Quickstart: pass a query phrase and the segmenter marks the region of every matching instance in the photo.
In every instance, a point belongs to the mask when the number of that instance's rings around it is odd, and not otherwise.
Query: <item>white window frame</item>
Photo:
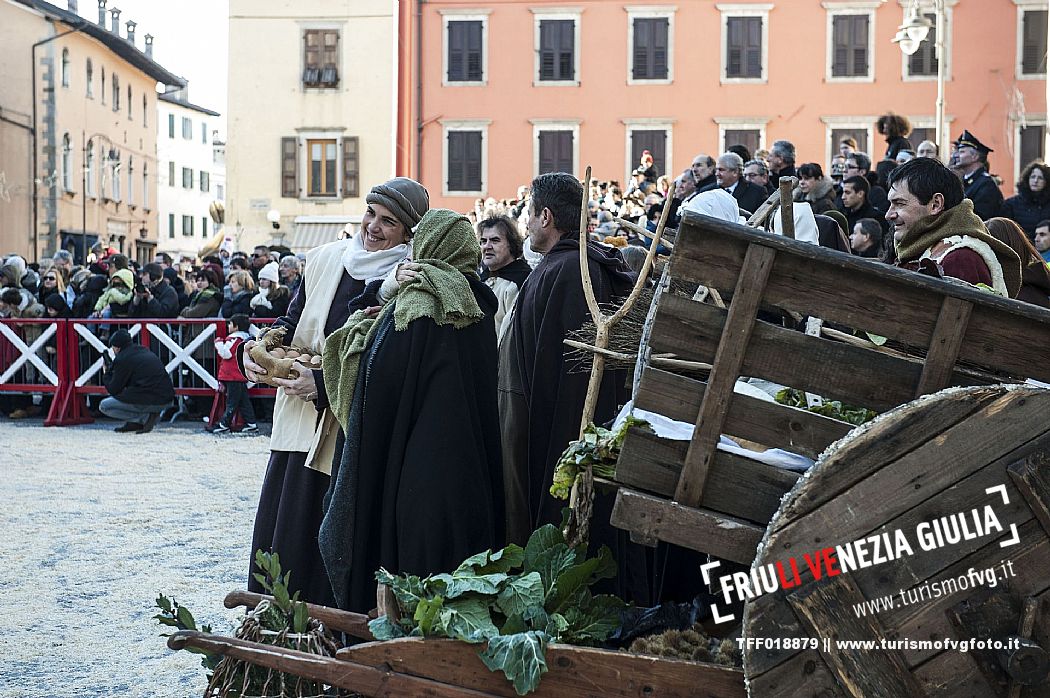
[[[489,143],[488,128],[491,123],[491,119],[469,120],[450,120],[440,119],[439,122],[442,127],[442,196],[453,196],[486,197],[488,184],[488,149]],[[481,132],[481,189],[474,191],[467,191],[449,190],[448,185],[448,169],[449,165],[448,148],[448,133],[459,131]]]
[[[673,83],[674,77],[674,35],[676,6],[643,5],[639,6],[629,6],[624,7],[628,15],[627,49],[627,85],[669,85]],[[668,70],[667,77],[662,79],[634,79],[634,20],[639,19],[668,19],[668,35],[667,54]]]
[[[770,118],[742,117],[717,117],[712,118],[718,125],[719,132],[718,136],[719,154],[727,152],[725,138],[726,130],[759,130],[759,149],[766,149],[766,129]]]
[[[150,210],[149,201],[149,183],[148,164],[144,162],[143,164],[142,177],[142,205],[144,210],[148,211]]]
[[[953,20],[953,9],[959,0],[945,0],[945,21],[944,54],[943,58],[945,65],[945,81],[948,82],[952,80],[953,32],[954,27]],[[936,82],[937,78],[936,74],[928,76],[911,76],[908,71],[909,56],[900,51],[902,60],[901,65],[902,82]],[[934,0],[920,0],[919,8],[922,14],[935,14]],[[910,5],[910,0],[897,0],[903,11]]]
[[[299,192],[298,199],[302,202],[324,203],[342,201],[343,197],[343,141],[345,129],[341,127],[333,129],[313,129],[309,130],[297,129],[296,134],[298,142]],[[309,195],[309,178],[310,156],[306,141],[313,140],[332,140],[336,140],[336,189],[334,195]],[[343,84],[342,76],[339,84]],[[313,90],[321,88],[309,88]]]
[[[861,115],[859,116],[823,116],[819,118],[825,125],[825,151],[823,168],[829,165],[834,154],[831,140],[832,130],[837,129],[851,129],[858,130],[858,127],[863,127],[867,133],[868,152],[866,153],[871,159],[871,171],[874,171],[876,164],[883,158],[881,153],[877,156],[873,155],[871,151],[874,145],[875,125],[879,115]]]
[[[555,87],[580,86],[580,75],[581,21],[583,9],[578,7],[544,7],[542,8],[529,8],[533,12],[534,26],[534,63],[532,83],[534,87]],[[574,80],[561,80],[543,81],[539,80],[540,66],[540,25],[542,20],[574,20]]]
[[[1045,0],[1012,0],[1016,6],[1016,44],[1015,67],[1015,80],[1047,80],[1047,73],[1023,74],[1023,19],[1025,12],[1030,11],[1046,10],[1050,9],[1050,4]],[[1050,35],[1048,35],[1048,45],[1050,45]]]
[[[488,52],[489,44],[488,17],[492,11],[488,9],[440,9],[439,12],[442,16],[442,87],[468,87],[487,86],[489,74],[489,57]],[[448,81],[448,42],[449,30],[448,26],[450,21],[481,21],[482,33],[482,78],[478,81]]]
[[[85,195],[92,198],[97,198],[96,180],[97,174],[97,163],[96,159],[97,155],[93,140],[87,142],[84,167],[86,171],[86,190]]]
[[[622,119],[625,129],[625,165],[623,182],[630,182],[630,173],[637,167],[637,163],[632,160],[632,135],[634,130],[664,130],[666,135],[665,144],[665,171],[659,174],[664,175],[674,171],[673,156],[673,128],[676,120],[671,118],[634,118]]]
[[[61,155],[61,177],[63,190],[67,193],[73,193],[74,150],[72,140],[68,132],[63,135]]]
[[[758,4],[754,3],[717,3],[716,8],[721,12],[721,44],[720,59],[721,63],[719,76],[720,84],[768,84],[769,40],[769,11],[774,7],[773,3]],[[760,78],[730,78],[726,76],[727,66],[728,22],[729,17],[760,17],[762,21],[762,33],[761,42],[762,50],[761,73]]]
[[[539,136],[542,131],[572,131],[573,136],[572,159],[572,173],[576,173],[579,166],[580,126],[581,120],[577,119],[572,120],[556,119],[529,119],[533,127],[532,170],[533,178],[539,175]]]
[[[914,116],[908,115],[907,117],[913,129],[918,128],[926,128],[933,129],[936,134],[936,115],[922,115]],[[951,125],[954,120],[955,116],[945,114],[945,127],[944,136],[950,140],[951,129]],[[939,149],[942,144],[938,144]]]
[[[821,4],[826,11],[826,71],[825,80],[829,83],[874,83],[876,57],[875,50],[875,38],[877,34],[876,19],[876,12],[883,0],[824,0]],[[864,76],[855,76],[833,77],[833,61],[834,57],[833,42],[833,17],[843,15],[867,15],[869,19],[868,48],[868,74]]]
[[[129,154],[127,169],[127,189],[126,202],[130,208],[135,208],[134,199],[134,177],[133,156]]]
[[[1046,113],[1027,113],[1022,121],[1021,119],[1014,117],[1011,134],[1013,139],[1012,155],[1013,167],[1012,176],[1016,179],[1025,163],[1021,162],[1021,132],[1022,126],[1042,126],[1046,129],[1049,129]],[[1044,156],[1047,152],[1047,144],[1044,141]]]

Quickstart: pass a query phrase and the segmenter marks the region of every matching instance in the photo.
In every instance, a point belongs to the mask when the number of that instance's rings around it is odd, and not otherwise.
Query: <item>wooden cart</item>
[[[548,648],[549,669],[535,696],[743,696],[746,671],[753,696],[823,695],[896,696],[1020,695],[1020,680],[1035,684],[1027,695],[1048,695],[1037,674],[1050,625],[1035,603],[1050,585],[1046,535],[1050,528],[1050,472],[1042,455],[1050,394],[1037,388],[984,387],[912,401],[950,386],[990,386],[1029,377],[1050,383],[1050,365],[1034,359],[1050,345],[1050,312],[984,292],[689,213],[676,237],[670,272],[676,281],[708,286],[731,300],[727,309],[668,292],[656,296],[652,328],[640,349],[713,365],[708,377],[644,366],[635,398],[638,407],[695,425],[692,441],[670,441],[636,429],[628,434],[619,461],[613,522],[645,541],[661,540],[748,565],[766,561],[782,558],[785,551],[841,542],[985,495],[979,487],[1003,478],[1021,538],[1018,556],[1028,575],[995,600],[994,613],[972,610],[978,600],[956,596],[921,613],[898,613],[862,624],[848,618],[848,604],[892,578],[904,585],[987,558],[989,547],[918,563],[918,556],[879,567],[879,573],[808,583],[787,594],[767,594],[747,604],[745,637],[841,637],[879,639],[899,633],[941,632],[1011,634],[1031,639],[1024,653],[1002,659],[976,653],[892,653],[824,651],[745,652],[745,673],[719,666],[559,645]],[[411,639],[360,644],[327,659],[199,633],[177,633],[168,643],[174,648],[194,646],[374,696],[512,696],[514,691],[502,675],[489,672],[477,657],[478,647],[452,641]],[[763,379],[888,414],[851,434],[851,424],[733,392],[740,376]],[[740,439],[755,448],[777,447],[819,459],[807,477],[715,448],[721,433]],[[366,617],[313,606],[310,612],[331,628],[368,640]],[[821,318],[805,333],[757,318]],[[254,605],[261,597],[235,592],[226,605]],[[892,349],[872,343],[864,332],[889,338]]]

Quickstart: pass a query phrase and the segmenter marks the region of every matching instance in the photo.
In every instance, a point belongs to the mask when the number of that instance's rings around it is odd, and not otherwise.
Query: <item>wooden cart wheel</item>
[[[777,580],[778,590],[749,599],[744,612],[745,668],[751,696],[945,696],[1049,696],[1050,637],[1050,391],[1021,385],[949,389],[899,407],[836,442],[786,497],[767,530],[750,576]],[[972,645],[966,652],[952,643],[972,640],[1003,643],[1004,647]],[[869,644],[848,646],[840,642],[860,640]]]

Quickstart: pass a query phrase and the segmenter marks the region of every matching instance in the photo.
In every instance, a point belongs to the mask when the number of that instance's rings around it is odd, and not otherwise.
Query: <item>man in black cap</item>
[[[953,150],[949,165],[952,169],[962,176],[965,189],[965,197],[973,202],[975,212],[983,221],[999,215],[1003,204],[1003,195],[996,183],[987,170],[987,156],[992,150],[983,144],[966,129],[963,133],[953,144]]]
[[[125,421],[124,425],[114,430],[121,433],[146,433],[152,430],[163,410],[170,406],[175,396],[173,385],[162,361],[158,356],[141,345],[134,344],[127,330],[118,330],[110,337],[110,345],[116,357],[110,363],[106,354],[104,384],[110,396],[102,400],[99,406],[100,411],[111,418]]]

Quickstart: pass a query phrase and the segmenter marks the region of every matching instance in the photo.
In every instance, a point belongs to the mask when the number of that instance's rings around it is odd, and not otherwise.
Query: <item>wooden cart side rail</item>
[[[725,451],[717,451],[711,467],[711,474],[702,496],[701,506],[708,510],[727,514],[765,526],[779,508],[782,498],[793,486],[799,477],[798,473]],[[626,438],[618,461],[616,479],[619,483],[665,497],[673,496],[690,442],[662,438],[648,431],[632,428]]]
[[[854,426],[816,413],[737,393],[730,402],[723,433],[766,446],[780,448],[815,459],[829,445],[847,434]],[[643,373],[635,399],[635,407],[657,413],[678,421],[693,423],[698,413],[700,404],[707,386],[705,382],[655,368],[647,368]]]
[[[709,663],[691,662],[616,651],[551,643],[547,648],[546,659],[548,669],[532,698],[642,698],[646,696],[658,696],[662,698],[691,698],[699,693],[712,698],[743,698],[746,694],[741,670]],[[362,665],[389,668],[398,673],[424,677],[509,698],[517,698],[514,689],[501,672],[490,672],[476,656],[482,646],[441,639],[402,638],[390,641],[366,643],[339,650],[338,657]]]
[[[811,336],[758,320],[754,325],[751,340],[744,354],[740,374],[761,378],[855,405],[882,411],[896,407],[913,399],[923,374],[923,362],[819,337]],[[671,352],[682,358],[699,361],[712,361],[728,317],[727,311],[681,297],[665,296],[657,313],[651,344],[654,352]],[[975,376],[956,370],[951,375],[952,383],[958,385],[980,384]]]
[[[373,637],[368,627],[370,619],[367,615],[354,613],[331,607],[306,603],[309,616],[322,622],[328,630],[344,633],[358,639],[371,641]],[[272,601],[272,596],[241,590],[229,592],[224,600],[225,607],[231,609],[242,606],[254,609],[261,601],[267,600]]]
[[[778,253],[762,299],[763,303],[886,336],[918,347],[930,347],[946,297],[974,307],[965,332],[959,338],[959,359],[991,368],[1050,382],[1050,367],[1032,364],[1027,346],[1050,343],[1050,311],[1027,303],[1005,299],[962,284],[929,277],[874,261],[769,234],[687,211],[679,233],[670,273],[677,278],[726,290],[735,287],[749,245],[767,246]]]
[[[404,696],[426,696],[432,698],[494,698],[493,694],[458,687],[419,677],[400,674],[389,670],[357,664],[353,662],[216,635],[194,631],[179,631],[168,638],[168,647],[176,651],[190,647],[244,661],[251,664],[310,679],[375,698],[392,698]]]

